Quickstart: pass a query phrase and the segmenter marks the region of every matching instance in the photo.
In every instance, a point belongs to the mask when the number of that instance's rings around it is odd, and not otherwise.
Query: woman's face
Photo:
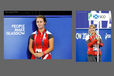
[[[38,28],[39,29],[45,28],[44,27],[45,23],[43,19],[44,18],[37,18],[36,20],[36,24]]]
[[[95,28],[91,27],[89,30],[89,32],[91,35],[92,36],[96,35],[95,34]]]

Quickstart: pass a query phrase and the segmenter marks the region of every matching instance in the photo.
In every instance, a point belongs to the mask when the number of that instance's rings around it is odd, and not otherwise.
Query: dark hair
[[[46,21],[47,23],[46,18],[44,15],[40,15],[36,17],[36,21],[38,17],[39,18],[42,18],[46,24]]]

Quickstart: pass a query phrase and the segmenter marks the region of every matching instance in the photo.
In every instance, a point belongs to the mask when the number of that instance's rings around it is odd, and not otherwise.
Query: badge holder
[[[96,46],[93,46],[93,51],[98,51],[98,45],[94,45]]]

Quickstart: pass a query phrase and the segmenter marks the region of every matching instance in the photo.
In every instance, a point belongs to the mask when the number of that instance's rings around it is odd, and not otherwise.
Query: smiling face
[[[38,28],[39,29],[43,29],[45,24],[44,19],[42,18],[37,18],[36,20],[36,24]]]
[[[95,26],[94,25],[90,25],[89,28],[89,34],[92,36],[96,35],[95,34]]]

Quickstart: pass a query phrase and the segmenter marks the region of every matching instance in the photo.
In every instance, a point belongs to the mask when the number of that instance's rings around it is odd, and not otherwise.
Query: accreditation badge
[[[36,49],[36,53],[41,52],[42,52],[42,49]]]
[[[94,45],[93,47],[93,51],[97,51],[98,49],[97,45]]]

